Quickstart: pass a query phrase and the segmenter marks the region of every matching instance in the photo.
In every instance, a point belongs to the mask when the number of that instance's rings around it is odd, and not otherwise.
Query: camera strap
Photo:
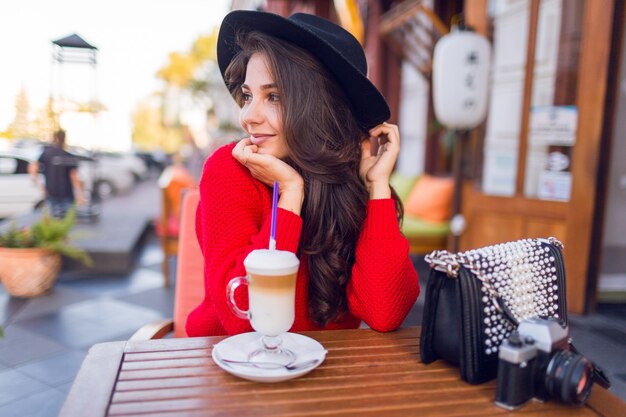
[[[611,383],[608,377],[602,368],[595,364],[595,362],[592,362],[594,373],[594,382],[599,383],[597,384],[606,389],[610,388]],[[576,354],[581,354],[576,347],[575,347],[570,338],[569,342],[569,346],[571,351]]]

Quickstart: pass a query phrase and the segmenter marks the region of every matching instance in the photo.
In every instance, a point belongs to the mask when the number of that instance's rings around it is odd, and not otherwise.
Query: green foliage
[[[132,136],[134,144],[139,148],[145,150],[149,150],[160,149],[166,152],[177,152],[180,148],[183,142],[182,134],[179,128],[167,126],[163,121],[160,109],[154,107],[146,102],[138,105],[132,116],[134,127]]]
[[[163,89],[147,101],[138,105],[132,116],[133,131],[132,136],[133,143],[139,148],[145,150],[159,149],[169,153],[178,152],[184,143],[183,136],[180,129],[181,117],[180,103],[190,97],[200,103],[193,105],[206,110],[212,106],[215,99],[212,93],[214,86],[211,81],[211,76],[219,79],[218,90],[225,90],[220,76],[215,77],[219,72],[217,65],[217,39],[220,27],[215,27],[210,33],[198,36],[187,51],[179,52],[172,52],[168,54],[166,63],[156,73],[156,77],[164,82]]]
[[[189,88],[189,84],[195,79],[198,68],[208,61],[217,61],[217,55],[216,51],[217,45],[218,29],[214,28],[210,34],[198,36],[194,41],[189,51],[183,52],[171,52],[168,56],[168,63],[157,71],[157,77],[162,79],[168,84],[181,88]]]
[[[19,138],[31,136],[30,110],[30,106],[27,94],[23,85],[15,99],[15,115],[14,119],[8,127],[7,132],[13,137]]]
[[[178,87],[184,87],[193,77],[193,72],[197,66],[197,62],[192,54],[188,53],[173,52],[168,55],[168,63],[157,72],[157,76],[165,81],[169,84]]]
[[[201,35],[196,38],[193,44],[191,49],[191,53],[199,64],[207,60],[213,61],[217,62],[217,39],[219,32],[219,28],[215,27],[210,34],[206,35]]]
[[[88,266],[92,265],[92,261],[88,254],[81,249],[71,245],[68,242],[68,236],[75,223],[76,217],[75,209],[71,208],[63,219],[57,219],[44,213],[41,219],[29,228],[17,228],[14,222],[11,224],[6,232],[0,234],[0,247],[11,248],[44,248],[63,255],[80,261]]]

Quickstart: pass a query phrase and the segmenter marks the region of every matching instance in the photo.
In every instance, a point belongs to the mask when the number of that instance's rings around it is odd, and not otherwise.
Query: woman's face
[[[245,80],[242,86],[243,105],[240,112],[240,123],[242,127],[250,136],[252,143],[258,146],[259,154],[269,154],[283,160],[288,154],[287,144],[284,135],[280,102],[281,98],[273,77],[269,70],[266,57],[258,53],[254,53],[248,62]]]

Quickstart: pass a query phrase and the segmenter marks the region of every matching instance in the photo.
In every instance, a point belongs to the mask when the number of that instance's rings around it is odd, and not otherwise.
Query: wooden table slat
[[[184,346],[181,346],[180,339],[161,339],[141,341],[131,341],[127,342],[124,351],[127,355],[128,353],[149,352],[174,351],[182,350],[205,349],[211,349],[213,345],[226,337],[219,336],[218,337],[202,338],[186,338]]]
[[[181,367],[199,365],[207,365],[207,360],[212,363],[211,354],[211,350],[199,349],[190,350],[159,352],[139,353],[125,356],[123,370],[153,369],[158,368],[170,367],[174,360]],[[407,345],[400,347],[362,347],[351,349],[337,349],[332,351],[332,355],[328,357],[328,361],[348,360],[346,361],[357,362],[362,359],[368,361],[378,358],[387,358],[391,359],[395,357],[406,356],[413,358],[419,354],[418,346]]]
[[[519,410],[514,413],[508,413],[504,410],[485,410],[484,408],[476,407],[463,409],[442,407],[435,415],[444,417],[497,416],[510,416],[527,417],[528,413],[533,414],[539,411],[535,408],[526,411],[524,409]],[[304,413],[273,415],[275,417],[296,417],[300,416],[313,417],[381,417],[381,410],[342,410],[331,413],[318,412],[315,410],[309,410]],[[421,409],[415,410],[407,407],[405,408],[387,408],[384,412],[384,417],[423,417],[430,414]],[[187,410],[173,412],[159,413],[157,417],[206,417],[211,415],[209,410]],[[571,407],[560,407],[558,408],[550,409],[549,417],[571,417]],[[124,414],[123,417],[146,417],[146,413],[138,414]],[[588,410],[579,416],[597,416],[589,410]],[[256,410],[247,415],[256,416],[261,414]]]
[[[351,356],[347,356],[332,352],[327,355],[323,363],[324,367],[363,366],[369,366],[373,367],[394,364],[407,363],[415,364],[416,352],[404,351],[389,351],[383,354],[373,351]],[[163,359],[151,361],[144,361],[124,362],[123,370],[147,370],[161,368],[170,368],[172,364],[179,364],[180,367],[203,366],[217,366],[209,355],[202,357],[174,359]]]
[[[363,343],[360,343],[365,340],[386,340],[391,341],[405,339],[419,340],[421,330],[419,326],[413,326],[399,329],[393,332],[383,333],[372,331],[368,329],[332,330],[319,331],[299,332],[304,335],[311,337],[321,342],[353,341],[355,347]]]
[[[121,370],[124,371],[151,370],[149,369],[165,369],[173,367],[202,367],[215,364],[211,357],[206,355],[203,357],[181,358],[167,359],[144,361],[136,361],[130,362],[124,361]]]
[[[313,396],[309,396],[303,399],[298,397],[296,402],[289,396],[283,396],[277,399],[266,400],[267,395],[259,396],[250,393],[245,402],[225,400],[221,401],[216,397],[183,398],[164,401],[146,401],[139,403],[130,403],[112,404],[110,408],[110,416],[141,410],[145,412],[155,412],[161,410],[172,411],[190,409],[209,409],[213,411],[228,411],[232,416],[237,416],[246,409],[258,409],[271,404],[274,411],[279,414],[299,410],[304,411],[309,410],[332,412],[343,409],[356,410],[373,410],[377,409],[382,412],[393,404],[410,404],[414,407],[427,409],[436,404],[457,407],[480,403],[484,407],[490,401],[493,390],[482,388],[474,391],[472,396],[460,396],[457,390],[439,392],[437,399],[433,398],[427,402],[420,396],[408,397],[405,392],[387,394],[382,397],[376,397],[366,392],[359,393],[349,392],[338,398],[324,398],[323,402]]]
[[[590,397],[588,401],[588,407],[597,412],[598,414],[608,416],[619,416],[623,417],[626,416],[626,403],[612,393],[597,386],[594,386]]]
[[[136,352],[125,353],[124,363],[133,362],[167,359],[184,358],[193,358],[210,356],[213,347],[209,348],[190,349],[178,350],[174,350],[150,352]]]
[[[322,384],[339,389],[356,384],[353,379],[358,378],[360,386],[376,385],[383,381],[391,380],[396,381],[435,382],[440,381],[458,381],[458,375],[447,368],[435,368],[416,373],[412,370],[407,370],[405,366],[394,368],[394,372],[385,371],[385,378],[378,378],[376,374],[363,369],[361,373],[356,373],[352,368],[342,373],[333,372],[327,374],[323,369],[319,369],[294,381],[289,381],[279,384],[255,384],[255,391],[262,391],[266,390],[279,391],[296,386],[311,389],[318,387]],[[241,385],[248,389],[251,383],[221,372],[223,378],[216,380],[215,376],[193,376],[153,379],[119,380],[116,387],[116,392],[156,389],[162,389],[202,386],[212,390],[216,387]],[[366,378],[371,375],[374,378]]]
[[[256,416],[260,415],[285,416],[297,416],[320,415],[336,416],[345,414],[362,415],[367,411],[373,415],[388,416],[392,410],[403,410],[406,415],[418,415],[422,416],[432,414],[439,416],[480,415],[506,415],[507,411],[494,406],[491,400],[493,390],[479,389],[470,397],[458,397],[457,392],[439,393],[437,398],[425,400],[419,396],[407,397],[405,393],[385,396],[381,398],[363,393],[363,395],[336,399],[326,399],[322,402],[313,398],[305,402],[293,402],[288,399],[269,401],[263,397],[242,403],[231,401],[217,405],[213,399],[185,399],[112,405],[110,416],[115,416],[138,412],[153,412],[162,410],[167,407],[168,411],[180,413],[191,410],[202,410],[206,416]],[[556,403],[537,404],[532,402],[524,408],[524,416],[532,415],[540,411],[549,415],[554,415],[556,410],[565,408],[568,416],[593,416],[591,409],[566,407]],[[264,412],[271,404],[271,414]]]
[[[334,362],[331,360],[325,361],[318,369],[300,378],[323,378],[329,376],[339,376],[346,375],[356,377],[374,377],[378,378],[383,377],[388,374],[393,375],[398,372],[405,373],[417,373],[409,367],[413,363],[408,360],[399,360],[395,358],[390,358],[383,361],[373,363],[362,360],[358,362]],[[222,377],[230,379],[235,377],[228,374],[212,362],[206,366],[186,367],[135,370],[129,371],[121,371],[118,378],[119,381],[123,381],[147,379],[160,379],[180,377],[189,377],[209,375],[218,377]],[[428,375],[428,371],[433,371],[442,368],[446,368],[446,364],[440,363],[435,364],[429,369],[418,373]],[[458,372],[453,374],[458,376]]]
[[[271,402],[280,400],[287,397],[304,401],[309,401],[314,393],[316,398],[333,399],[341,399],[347,396],[351,398],[361,395],[369,396],[376,395],[383,397],[391,393],[395,395],[403,393],[408,396],[417,392],[421,394],[434,394],[444,391],[450,392],[449,387],[451,379],[438,381],[409,381],[397,382],[381,381],[377,384],[371,383],[364,385],[360,385],[353,382],[350,386],[339,387],[331,385],[321,386],[317,384],[287,386],[283,389],[254,389],[253,394]],[[115,392],[111,403],[139,402],[181,398],[200,397],[214,398],[216,405],[221,402],[242,401],[247,400],[250,395],[250,386],[243,389],[233,389],[226,392],[220,387],[199,386],[199,387],[146,390],[127,392]],[[475,387],[467,386],[455,387],[455,392],[474,391]],[[493,387],[486,386],[481,388],[493,391]]]

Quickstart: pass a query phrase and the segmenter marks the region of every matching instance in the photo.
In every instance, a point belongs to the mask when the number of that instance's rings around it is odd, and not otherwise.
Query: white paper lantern
[[[455,30],[449,34],[442,37],[437,43],[434,50],[433,65],[433,96],[435,116],[445,126],[451,129],[472,129],[481,123],[485,118],[487,110],[488,86],[488,80],[491,55],[491,47],[489,41],[484,37],[471,31]]]

